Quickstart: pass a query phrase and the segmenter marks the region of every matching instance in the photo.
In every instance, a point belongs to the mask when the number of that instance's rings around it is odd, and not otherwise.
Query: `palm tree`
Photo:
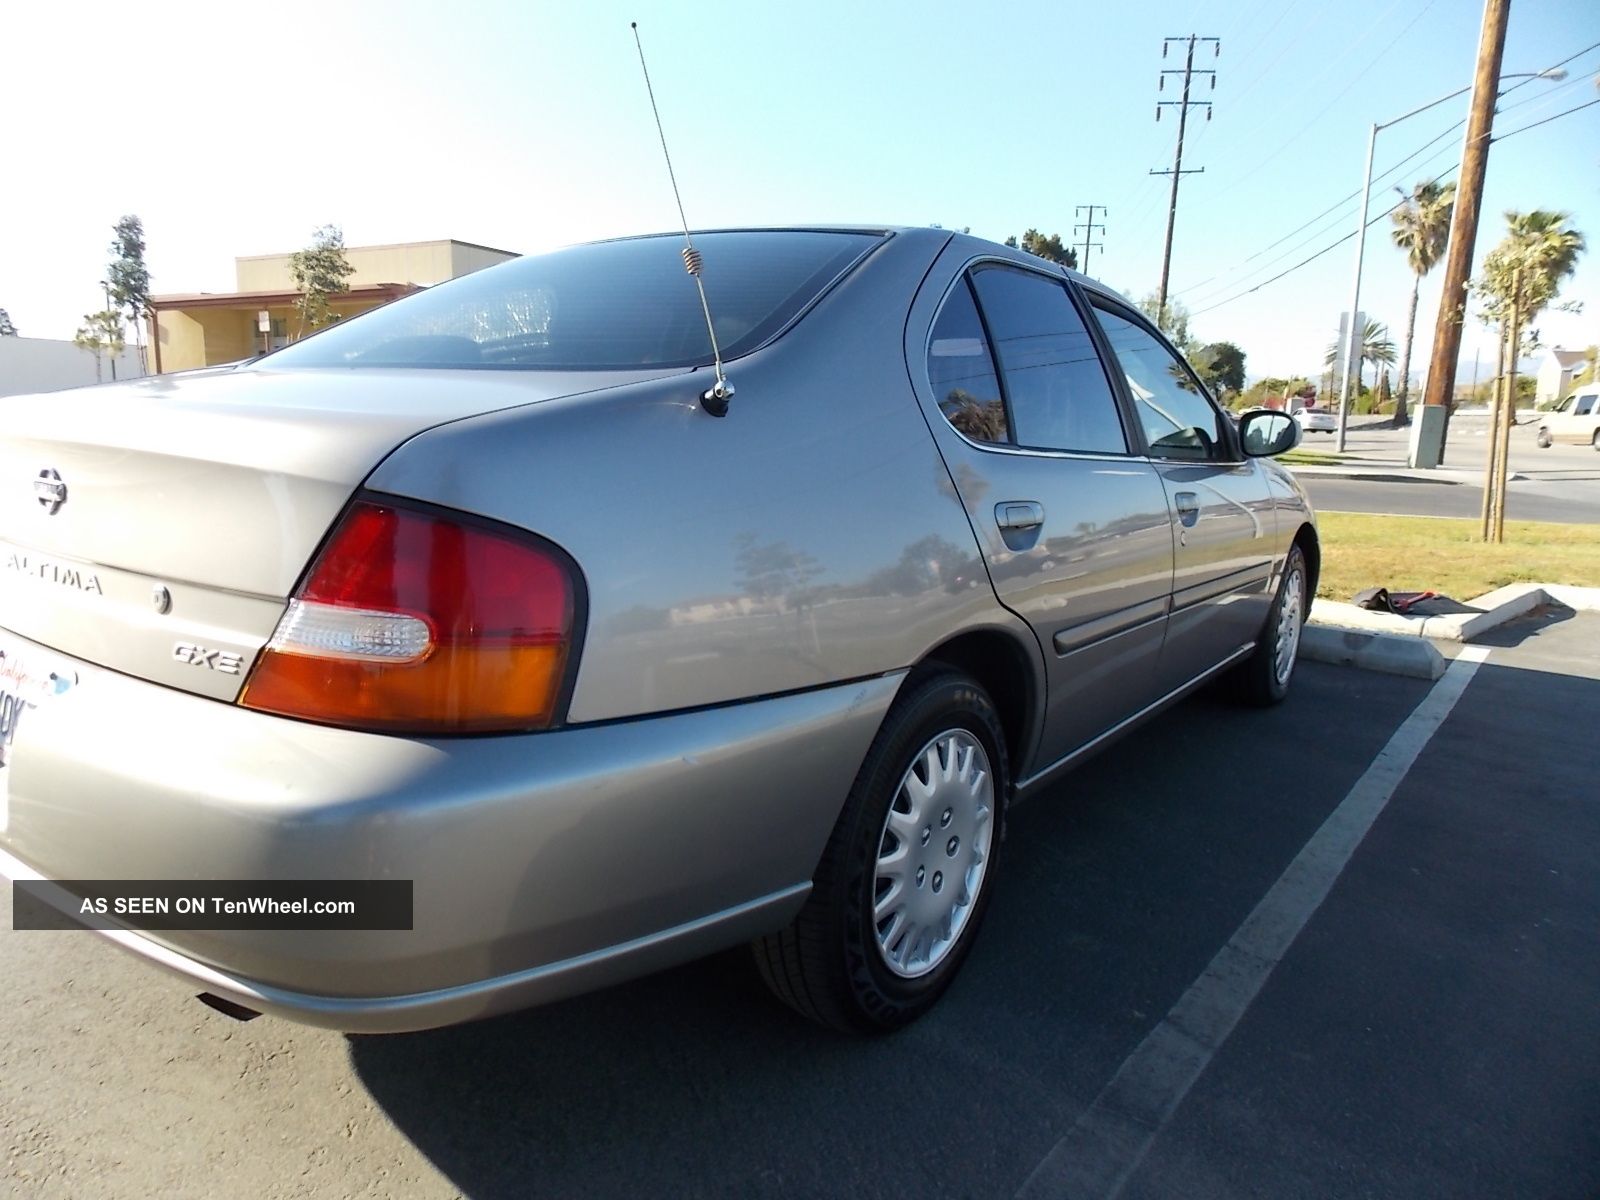
[[[1359,392],[1362,370],[1367,363],[1393,365],[1395,361],[1395,348],[1386,325],[1374,320],[1366,320],[1362,326],[1360,352],[1355,392]],[[1338,362],[1341,346],[1336,340],[1325,352],[1325,366],[1333,366]]]
[[[1515,308],[1518,326],[1525,331],[1558,294],[1561,282],[1575,271],[1577,260],[1586,247],[1582,234],[1568,226],[1569,213],[1536,210],[1525,213],[1509,211],[1505,214],[1508,232],[1503,240],[1486,256],[1481,277],[1475,287],[1482,297],[1480,320],[1498,327],[1508,371],[1513,374],[1522,346],[1508,345],[1510,319]]]
[[[1514,265],[1522,269],[1521,317],[1525,321],[1533,319],[1556,297],[1561,282],[1575,271],[1577,259],[1586,248],[1583,235],[1565,224],[1570,218],[1570,213],[1535,210],[1529,213],[1507,212],[1508,236],[1497,249],[1508,248]]]
[[[1574,272],[1578,258],[1585,248],[1583,236],[1566,224],[1571,214],[1537,210],[1528,213],[1506,212],[1508,235],[1486,256],[1476,288],[1483,298],[1481,320],[1499,325],[1502,365],[1508,382],[1496,392],[1495,421],[1490,444],[1490,485],[1485,491],[1481,530],[1485,541],[1503,542],[1505,467],[1511,427],[1515,424],[1517,363],[1532,321],[1557,297],[1561,282]]]
[[[1405,253],[1414,276],[1399,374],[1394,423],[1397,427],[1408,422],[1407,406],[1410,368],[1421,280],[1443,256],[1446,251],[1455,195],[1455,184],[1424,181],[1417,184],[1408,196],[1400,187],[1395,189],[1402,197],[1402,204],[1391,214],[1395,227],[1391,233],[1394,244]]]

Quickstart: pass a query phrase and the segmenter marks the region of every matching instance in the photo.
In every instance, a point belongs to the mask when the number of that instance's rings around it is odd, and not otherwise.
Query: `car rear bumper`
[[[722,707],[533,735],[425,740],[343,731],[271,717],[76,663],[79,683],[57,701],[29,712],[12,749],[8,823],[0,834],[0,874],[23,879],[412,879],[414,925],[410,931],[111,931],[102,935],[207,991],[254,1009],[355,1033],[421,1029],[529,1006],[636,976],[780,927],[797,911],[844,797],[903,676],[897,674]]]

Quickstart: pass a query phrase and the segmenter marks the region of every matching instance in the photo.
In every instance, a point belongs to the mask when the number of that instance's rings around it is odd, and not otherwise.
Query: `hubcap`
[[[873,920],[881,959],[891,971],[906,979],[930,973],[948,956],[969,920],[982,887],[993,835],[993,779],[990,764],[981,742],[967,730],[955,728],[936,735],[915,756],[899,784],[881,831],[875,876]]]
[[[1303,574],[1297,569],[1291,571],[1285,578],[1279,614],[1274,664],[1276,681],[1280,686],[1286,683],[1294,667],[1301,630],[1303,602]]]

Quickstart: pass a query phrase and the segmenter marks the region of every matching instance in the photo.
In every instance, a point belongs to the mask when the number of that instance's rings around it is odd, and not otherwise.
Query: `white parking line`
[[[1468,645],[1394,734],[1369,767],[1177,1004],[1126,1060],[1085,1113],[1040,1162],[1017,1193],[1018,1200],[1058,1197],[1068,1200],[1112,1200],[1120,1194],[1171,1117],[1329,892],[1366,834],[1435,732],[1448,716],[1490,651]]]

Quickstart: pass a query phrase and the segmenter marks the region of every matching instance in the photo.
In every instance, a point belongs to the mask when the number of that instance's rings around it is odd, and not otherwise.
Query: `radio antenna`
[[[685,237],[685,245],[681,253],[687,272],[695,280],[712,347],[716,380],[712,388],[701,396],[702,404],[713,416],[724,416],[728,409],[728,402],[735,393],[733,385],[727,381],[702,278],[703,259],[699,251],[694,248],[669,152],[636,22],[629,22],[634,36],[644,78]]]

